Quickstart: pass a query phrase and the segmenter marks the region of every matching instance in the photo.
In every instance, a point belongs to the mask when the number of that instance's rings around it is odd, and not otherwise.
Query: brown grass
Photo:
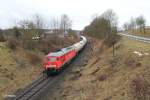
[[[26,53],[28,54],[29,59],[30,63],[34,65],[39,64],[43,63],[42,62],[42,59],[37,53],[31,52]]]
[[[10,49],[15,50],[20,44],[20,43],[17,39],[13,37],[9,37],[7,41],[7,45]]]
[[[126,60],[124,62],[126,66],[134,66],[135,62],[136,62],[134,58],[131,56],[128,57],[124,59]]]
[[[130,86],[130,91],[132,95],[135,100],[150,100],[150,83],[141,75],[139,76],[138,76],[131,81]]]
[[[150,37],[150,28],[146,28],[145,30],[145,34],[143,31],[141,33],[140,29],[137,29],[133,31],[128,31],[136,35],[147,37]]]
[[[5,42],[7,40],[3,37],[5,36],[0,36],[0,42]],[[1,33],[0,32],[0,34],[1,34]]]
[[[3,100],[5,95],[12,94],[19,89],[23,88],[30,83],[42,72],[42,67],[38,65],[40,67],[36,67],[31,64],[30,63],[29,58],[27,57],[28,55],[24,49],[20,48],[18,48],[12,51],[12,50],[5,45],[7,44],[3,42],[3,43],[0,42],[0,74],[0,100]],[[36,59],[35,56],[34,58]]]
[[[104,75],[99,76],[98,79],[99,81],[103,81],[107,79],[107,75],[104,74]]]
[[[132,56],[134,55],[131,55],[127,56],[127,58],[125,58],[124,64],[129,67],[133,68],[142,66],[142,63],[135,57]]]

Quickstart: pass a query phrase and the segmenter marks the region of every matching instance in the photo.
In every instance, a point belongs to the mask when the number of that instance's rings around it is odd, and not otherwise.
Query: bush
[[[17,47],[18,46],[20,45],[19,41],[16,39],[12,37],[10,37],[9,39],[8,37],[7,45],[10,49],[15,50]]]
[[[150,100],[150,83],[148,83],[148,82],[143,76],[139,76],[137,77],[132,80],[130,85],[131,91],[130,91],[134,100]]]
[[[108,76],[104,74],[104,75],[99,76],[98,80],[101,81],[102,81],[106,80]]]
[[[5,40],[5,38],[2,30],[0,30],[0,42],[4,42]]]
[[[51,35],[47,36],[45,38],[41,39],[39,43],[37,48],[46,54],[50,52],[51,51],[55,51],[64,47],[70,46],[71,45],[76,42],[76,39],[71,39],[73,38],[69,37],[62,38],[56,35]]]
[[[5,42],[6,41],[4,37],[5,36],[1,36],[0,34],[0,42]]]
[[[109,37],[105,38],[104,43],[109,47],[113,46],[115,44],[120,40],[121,36],[120,36],[115,33],[115,34],[110,35]]]
[[[138,67],[142,66],[142,63],[137,59],[135,59],[137,58],[131,55],[130,55],[126,58],[125,59],[124,64],[129,67],[135,68]]]
[[[21,37],[21,33],[17,27],[15,27],[12,29],[14,37],[18,39]]]
[[[23,40],[22,43],[22,47],[25,49],[29,50],[33,50],[37,49],[38,43],[37,41],[31,40]]]
[[[41,63],[42,60],[40,56],[35,53],[31,52],[28,52],[28,56],[31,64],[33,64],[33,65]]]
[[[46,54],[50,52],[50,51],[54,51],[56,49],[56,45],[59,46],[60,44],[59,40],[60,41],[58,38],[59,37],[53,36],[46,36],[45,38],[41,39],[38,45],[39,50],[45,53]]]

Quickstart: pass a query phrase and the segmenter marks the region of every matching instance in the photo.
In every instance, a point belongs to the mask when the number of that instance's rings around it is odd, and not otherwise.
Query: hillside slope
[[[19,49],[15,51],[14,52],[7,47],[5,42],[0,42],[0,100],[4,98],[5,96],[10,95],[11,95],[18,90],[25,87],[27,85],[32,82],[33,78],[34,79],[41,73],[42,69],[39,65],[32,65],[29,60],[27,56],[27,51],[26,53],[23,49]]]

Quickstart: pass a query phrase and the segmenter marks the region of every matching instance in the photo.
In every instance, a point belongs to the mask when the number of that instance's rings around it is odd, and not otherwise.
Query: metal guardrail
[[[131,35],[127,33],[117,33],[119,34],[127,37],[135,40],[147,43],[150,43],[150,38],[141,37],[139,36]]]

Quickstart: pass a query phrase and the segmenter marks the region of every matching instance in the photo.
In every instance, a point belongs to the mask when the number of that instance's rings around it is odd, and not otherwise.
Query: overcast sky
[[[150,1],[148,0],[0,0],[0,28],[7,28],[11,27],[16,24],[19,20],[24,19],[30,18],[31,15],[38,14],[42,15],[46,20],[50,20],[53,17],[58,17],[63,14],[67,14],[73,22],[73,29],[82,29],[87,25],[89,24],[92,19],[92,16],[97,13],[99,15],[101,14],[108,9],[113,9],[119,17],[119,25],[121,26],[124,22],[128,21],[131,17],[136,17],[142,14],[146,18],[148,26],[150,22]]]

